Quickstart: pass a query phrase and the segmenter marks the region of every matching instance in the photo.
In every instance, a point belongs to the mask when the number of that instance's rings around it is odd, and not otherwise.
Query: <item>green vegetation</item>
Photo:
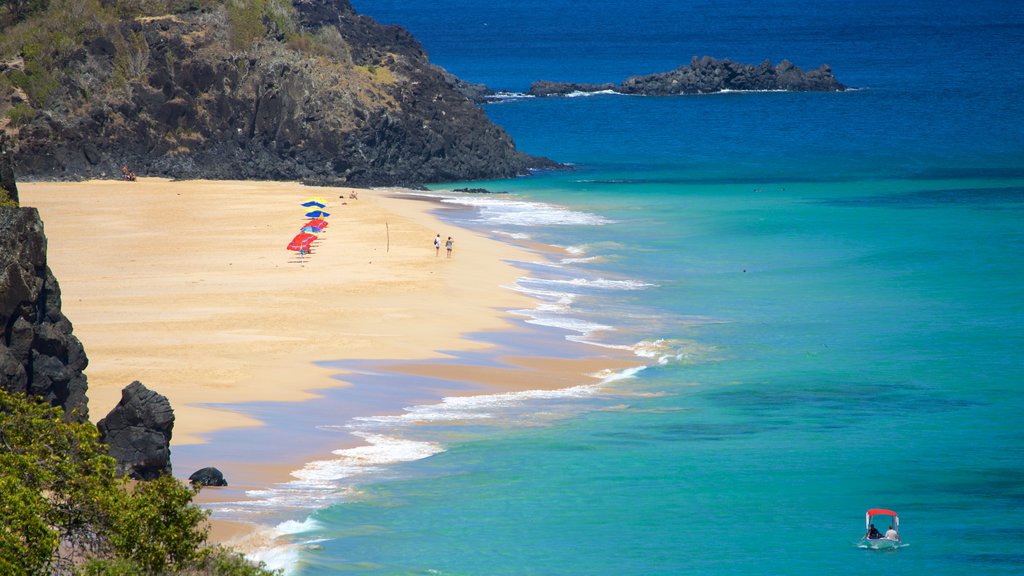
[[[21,103],[14,106],[9,110],[7,111],[6,115],[11,121],[13,125],[20,126],[28,123],[35,115],[35,111],[31,106]]]
[[[246,49],[267,36],[279,40],[285,40],[297,33],[295,9],[289,0],[226,0],[226,14],[229,25],[231,47],[237,49]]]
[[[253,566],[231,551],[207,545],[206,513],[191,503],[195,492],[168,475],[152,482],[135,483],[115,476],[114,460],[107,455],[94,424],[64,421],[62,410],[25,396],[0,390],[0,574],[74,574],[112,576],[134,574],[232,574],[241,576],[270,574],[264,568]]]
[[[7,10],[8,17],[11,21],[18,22],[34,13],[46,8],[48,3],[47,0],[0,0],[0,5]]]

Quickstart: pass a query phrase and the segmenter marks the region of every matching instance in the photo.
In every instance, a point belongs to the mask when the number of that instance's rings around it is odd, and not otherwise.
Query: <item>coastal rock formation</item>
[[[594,84],[566,82],[556,82],[541,80],[531,84],[529,94],[536,96],[563,96],[575,93],[591,93],[609,91],[619,91],[619,86],[613,83]]]
[[[72,323],[62,314],[60,286],[46,263],[46,239],[37,209],[0,207],[0,386],[9,391],[40,396],[53,406],[63,407],[68,418],[82,422],[88,418],[87,380],[83,372],[88,362],[81,343],[73,334]]]
[[[11,54],[2,54],[0,92],[24,88],[24,95],[0,94],[0,115],[18,119],[17,164],[23,177],[71,179],[118,175],[123,164],[140,175],[161,175],[179,178],[333,180],[352,185],[385,185],[516,176],[533,167],[553,167],[555,163],[518,152],[511,138],[455,87],[461,85],[430,61],[418,41],[398,26],[385,26],[355,12],[347,0],[279,0],[255,3],[210,2],[207,9],[114,18],[104,13],[61,33],[62,47],[31,52],[20,62]],[[128,2],[99,3],[101,11],[141,11]]]
[[[221,471],[214,467],[205,467],[195,472],[189,476],[189,482],[195,486],[227,486],[228,484]]]
[[[668,72],[645,75],[632,76],[618,85],[610,84],[584,84],[541,81],[533,84],[529,93],[535,96],[560,96],[575,92],[596,92],[608,90],[631,95],[666,96],[692,94],[705,94],[726,91],[755,91],[840,92],[848,88],[837,80],[827,65],[805,72],[785,59],[774,67],[768,59],[756,66],[708,57],[698,58],[694,56],[690,64]]]
[[[17,188],[14,170],[13,152],[11,148],[10,140],[6,134],[0,134],[0,206],[6,206],[17,207],[19,204],[19,196]]]
[[[121,400],[108,415],[97,423],[101,441],[109,446],[110,454],[117,462],[117,473],[141,480],[152,480],[162,475],[171,473],[170,444],[174,420],[174,414],[167,398],[147,388],[136,380],[123,390]]]

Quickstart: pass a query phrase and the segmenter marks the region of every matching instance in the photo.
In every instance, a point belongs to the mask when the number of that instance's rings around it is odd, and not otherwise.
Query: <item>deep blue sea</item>
[[[629,75],[670,70],[700,54],[752,63],[786,58],[806,70],[826,62],[853,91],[842,93],[745,93],[661,98],[608,95],[558,99],[508,99],[484,107],[524,151],[574,165],[574,170],[472,184],[511,194],[469,197],[446,192],[467,183],[433,186],[450,205],[476,208],[440,211],[443,217],[508,239],[564,246],[568,253],[525,264],[517,289],[539,298],[538,309],[515,312],[533,331],[595,346],[634,350],[648,367],[612,376],[601,384],[557,392],[449,400],[410,408],[405,415],[321,423],[357,430],[371,447],[341,456],[361,471],[327,485],[324,500],[280,529],[302,545],[287,556],[290,573],[494,575],[1024,574],[1024,107],[1024,3],[1001,0],[560,1],[354,0],[358,11],[411,30],[436,63],[470,81],[524,93],[534,79],[616,83]],[[858,549],[866,509],[874,506],[899,511],[904,548],[892,553]]]

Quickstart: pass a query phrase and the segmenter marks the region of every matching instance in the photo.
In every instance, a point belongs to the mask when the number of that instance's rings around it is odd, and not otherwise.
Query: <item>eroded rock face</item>
[[[0,204],[6,201],[17,206],[19,202],[19,194],[17,188],[14,171],[13,152],[11,148],[11,143],[7,134],[0,134]]]
[[[170,443],[174,421],[173,411],[167,398],[136,381],[123,389],[121,401],[108,415],[97,423],[101,441],[109,446],[109,453],[117,462],[117,473],[141,480],[151,480],[172,471],[170,456]]]
[[[88,362],[81,343],[73,334],[72,323],[62,314],[60,287],[46,263],[46,240],[38,211],[33,208],[0,208],[0,387],[12,392],[29,393],[42,397],[53,406],[62,406],[70,419],[81,421],[88,419],[87,379],[83,372]]]
[[[158,175],[185,178],[307,180],[330,180],[352,185],[384,185],[507,177],[555,164],[520,153],[507,133],[489,121],[483,111],[455,88],[442,69],[431,64],[420,44],[406,31],[355,13],[346,0],[294,0],[300,24],[317,41],[304,49],[270,37],[246,49],[230,49],[229,25],[223,11],[187,13],[151,19],[131,19],[119,23],[118,35],[139,40],[129,47],[98,36],[70,55],[62,70],[66,74],[45,108],[21,128],[18,139],[17,165],[22,176],[64,179],[115,176],[125,164],[141,176]],[[118,62],[130,62],[127,72],[116,72]]]

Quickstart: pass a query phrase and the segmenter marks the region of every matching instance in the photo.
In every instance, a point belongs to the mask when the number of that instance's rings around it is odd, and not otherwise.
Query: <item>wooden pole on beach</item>
[[[387,241],[387,250],[386,250],[389,254],[390,248],[390,238],[389,225],[387,221],[386,220]]]

